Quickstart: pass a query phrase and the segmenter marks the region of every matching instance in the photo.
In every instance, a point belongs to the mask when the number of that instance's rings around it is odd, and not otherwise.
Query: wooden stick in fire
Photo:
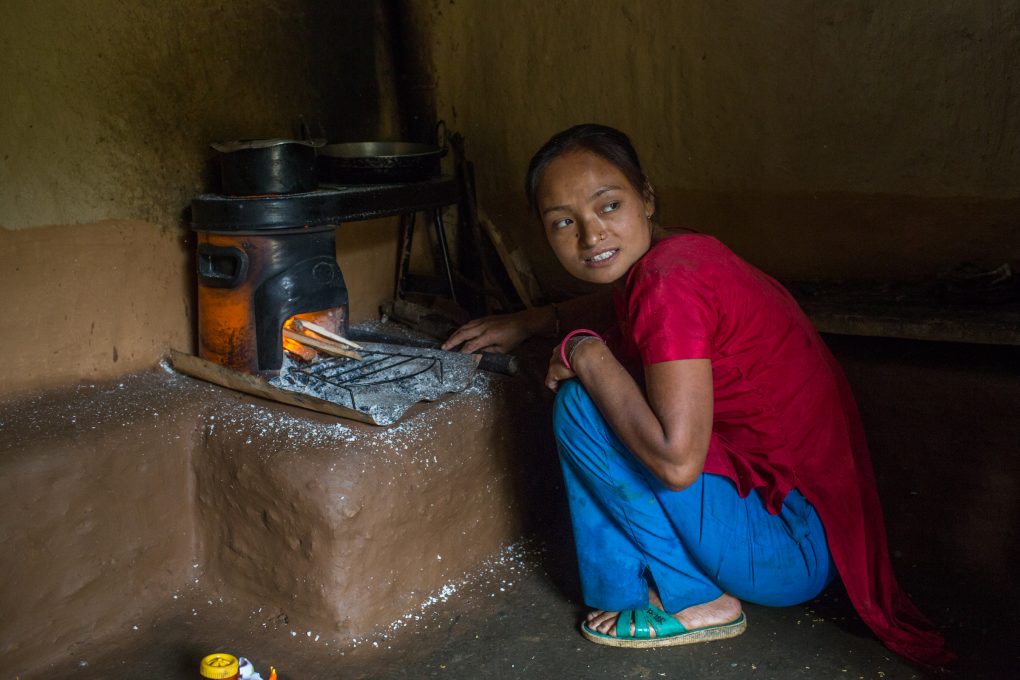
[[[288,345],[283,346],[286,352],[306,363],[315,361],[318,356],[318,352],[315,349],[293,342]]]
[[[362,350],[362,346],[317,324],[299,319],[293,319],[292,324],[296,330],[300,331],[307,330],[311,331],[328,339],[342,344],[356,350]]]
[[[359,353],[333,341],[316,338],[292,331],[284,327],[283,332],[283,337],[293,340],[301,344],[335,356],[343,356],[361,361],[362,357]]]

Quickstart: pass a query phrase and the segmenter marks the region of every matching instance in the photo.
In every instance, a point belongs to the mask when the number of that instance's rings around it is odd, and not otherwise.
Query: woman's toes
[[[596,610],[590,614],[587,623],[590,628],[604,634],[611,634],[615,627],[615,623],[618,616],[618,612],[611,612]]]

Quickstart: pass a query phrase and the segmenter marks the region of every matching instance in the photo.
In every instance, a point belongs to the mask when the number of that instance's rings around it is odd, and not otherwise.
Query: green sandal
[[[649,648],[675,646],[730,638],[742,634],[746,628],[746,618],[743,613],[736,620],[723,624],[688,630],[674,618],[661,609],[651,604],[642,610],[625,610],[620,612],[616,626],[616,636],[602,633],[588,627],[586,622],[582,622],[581,631],[585,638],[597,644],[627,648]],[[634,634],[629,633],[633,622]],[[655,637],[650,636],[654,630]]]

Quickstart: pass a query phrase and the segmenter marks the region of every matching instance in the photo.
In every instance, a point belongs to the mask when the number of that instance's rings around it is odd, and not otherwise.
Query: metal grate
[[[316,383],[331,386],[344,391],[350,400],[352,408],[359,408],[356,398],[356,388],[367,388],[387,386],[399,391],[404,383],[409,385],[417,378],[431,372],[440,385],[444,382],[443,362],[434,356],[415,354],[413,349],[408,352],[396,351],[377,351],[363,352],[361,361],[344,357],[333,357],[319,360],[311,364],[296,366],[289,372],[291,376],[306,387],[314,387]]]

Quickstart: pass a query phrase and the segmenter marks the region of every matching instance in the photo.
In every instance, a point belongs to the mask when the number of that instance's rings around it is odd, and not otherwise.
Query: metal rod
[[[443,221],[441,208],[434,209],[434,226],[436,231],[436,235],[442,255],[443,264],[451,298],[454,303],[457,303],[457,298],[454,286],[445,231]]]

